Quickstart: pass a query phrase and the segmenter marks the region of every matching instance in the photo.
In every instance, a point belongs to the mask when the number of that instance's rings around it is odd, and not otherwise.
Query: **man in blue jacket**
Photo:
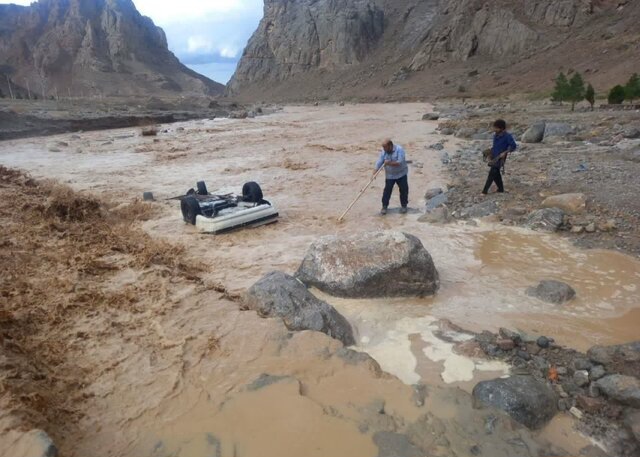
[[[502,178],[501,171],[507,158],[508,154],[516,150],[517,145],[512,135],[506,131],[506,122],[501,119],[494,122],[494,132],[493,145],[489,159],[488,164],[491,168],[484,188],[482,194],[486,196],[491,186],[495,181],[499,193],[504,193],[504,186]]]
[[[386,181],[382,199],[382,204],[381,215],[386,215],[391,196],[395,185],[399,186],[401,207],[401,214],[407,213],[409,191],[408,180],[408,166],[404,149],[398,145],[394,145],[390,139],[386,139],[382,145],[383,149],[376,164],[374,174],[383,166],[385,167]]]

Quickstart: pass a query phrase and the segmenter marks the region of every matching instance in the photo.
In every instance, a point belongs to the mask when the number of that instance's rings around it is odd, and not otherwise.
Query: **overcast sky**
[[[166,32],[170,48],[180,59],[185,64],[195,70],[221,83],[226,83],[235,69],[238,60],[248,39],[256,28],[263,13],[263,0],[133,0],[141,13],[152,18],[156,24],[162,27]],[[0,0],[0,3],[12,3],[29,5],[32,0],[14,0],[10,1]]]

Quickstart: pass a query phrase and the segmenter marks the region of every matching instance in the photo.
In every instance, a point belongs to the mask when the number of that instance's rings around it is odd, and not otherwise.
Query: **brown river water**
[[[165,311],[139,339],[160,338],[165,346],[159,355],[150,356],[135,338],[122,347],[114,340],[92,348],[98,361],[118,359],[120,364],[91,387],[94,394],[82,423],[61,443],[66,455],[83,456],[374,456],[379,454],[373,431],[384,429],[405,430],[429,417],[421,436],[433,455],[468,455],[471,444],[482,442],[492,456],[514,455],[507,442],[516,435],[527,444],[531,456],[540,443],[550,442],[573,454],[590,441],[573,430],[569,416],[558,416],[545,430],[534,434],[505,427],[494,432],[502,438],[496,441],[483,430],[481,413],[470,409],[468,393],[476,381],[506,374],[508,367],[460,356],[434,335],[439,319],[445,318],[466,329],[495,331],[503,326],[553,337],[561,344],[583,350],[595,344],[615,344],[638,338],[639,319],[640,261],[614,251],[583,251],[556,236],[501,226],[491,221],[436,226],[417,222],[424,204],[422,196],[427,189],[446,186],[448,180],[440,165],[439,153],[426,147],[442,139],[435,131],[437,123],[420,121],[429,104],[401,104],[334,107],[288,107],[276,114],[248,120],[217,119],[169,125],[157,138],[143,138],[135,128],[0,143],[0,164],[29,171],[36,177],[54,178],[77,189],[126,203],[152,190],[163,209],[159,217],[143,224],[149,234],[188,246],[188,254],[211,266],[206,276],[239,294],[269,270],[295,271],[309,244],[318,236],[386,229],[403,230],[420,238],[433,257],[443,282],[437,296],[426,299],[342,300],[319,294],[349,319],[356,333],[357,350],[368,353],[379,363],[385,374],[366,364],[351,364],[339,355],[340,344],[320,334],[305,332],[290,337],[280,323],[238,311],[236,304],[189,289],[173,291]],[[282,215],[278,224],[216,237],[203,235],[182,223],[178,202],[162,200],[181,194],[204,178],[210,191],[239,192],[244,182],[256,180]],[[377,215],[383,180],[378,179],[341,225],[335,220],[370,177],[380,141],[388,136],[405,147],[410,160],[411,212],[405,216],[392,211],[385,219]],[[564,306],[546,305],[524,294],[526,288],[545,278],[567,281],[577,290],[577,299]],[[409,385],[426,383],[430,390],[425,406],[415,406]],[[221,338],[217,356],[208,355],[205,336],[214,333]],[[250,386],[262,373],[282,377],[259,389]],[[124,274],[113,279],[115,284],[135,280]],[[454,151],[458,141],[449,138],[444,150]],[[376,410],[383,399],[384,419]]]

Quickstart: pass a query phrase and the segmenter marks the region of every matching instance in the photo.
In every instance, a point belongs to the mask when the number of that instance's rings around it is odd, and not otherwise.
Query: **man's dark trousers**
[[[399,188],[400,192],[400,199],[402,207],[405,208],[408,206],[408,199],[409,193],[408,176],[406,175],[397,179],[387,179],[383,193],[382,204],[385,209],[389,206],[390,199],[392,195],[394,186],[397,184]]]
[[[500,169],[500,167],[491,167],[485,186],[483,190],[483,194],[487,194],[494,181],[497,186],[500,193],[504,192],[504,187]]]

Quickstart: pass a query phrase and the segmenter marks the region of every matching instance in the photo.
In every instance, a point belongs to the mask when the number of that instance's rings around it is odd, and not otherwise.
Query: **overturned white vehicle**
[[[263,194],[259,185],[254,182],[248,182],[243,187],[241,196],[233,194],[217,195],[208,193],[206,185],[202,180],[197,185],[197,189],[190,189],[184,197],[180,197],[182,215],[185,222],[196,226],[202,233],[220,234],[247,227],[255,227],[277,222],[279,215],[275,206],[263,198]]]

